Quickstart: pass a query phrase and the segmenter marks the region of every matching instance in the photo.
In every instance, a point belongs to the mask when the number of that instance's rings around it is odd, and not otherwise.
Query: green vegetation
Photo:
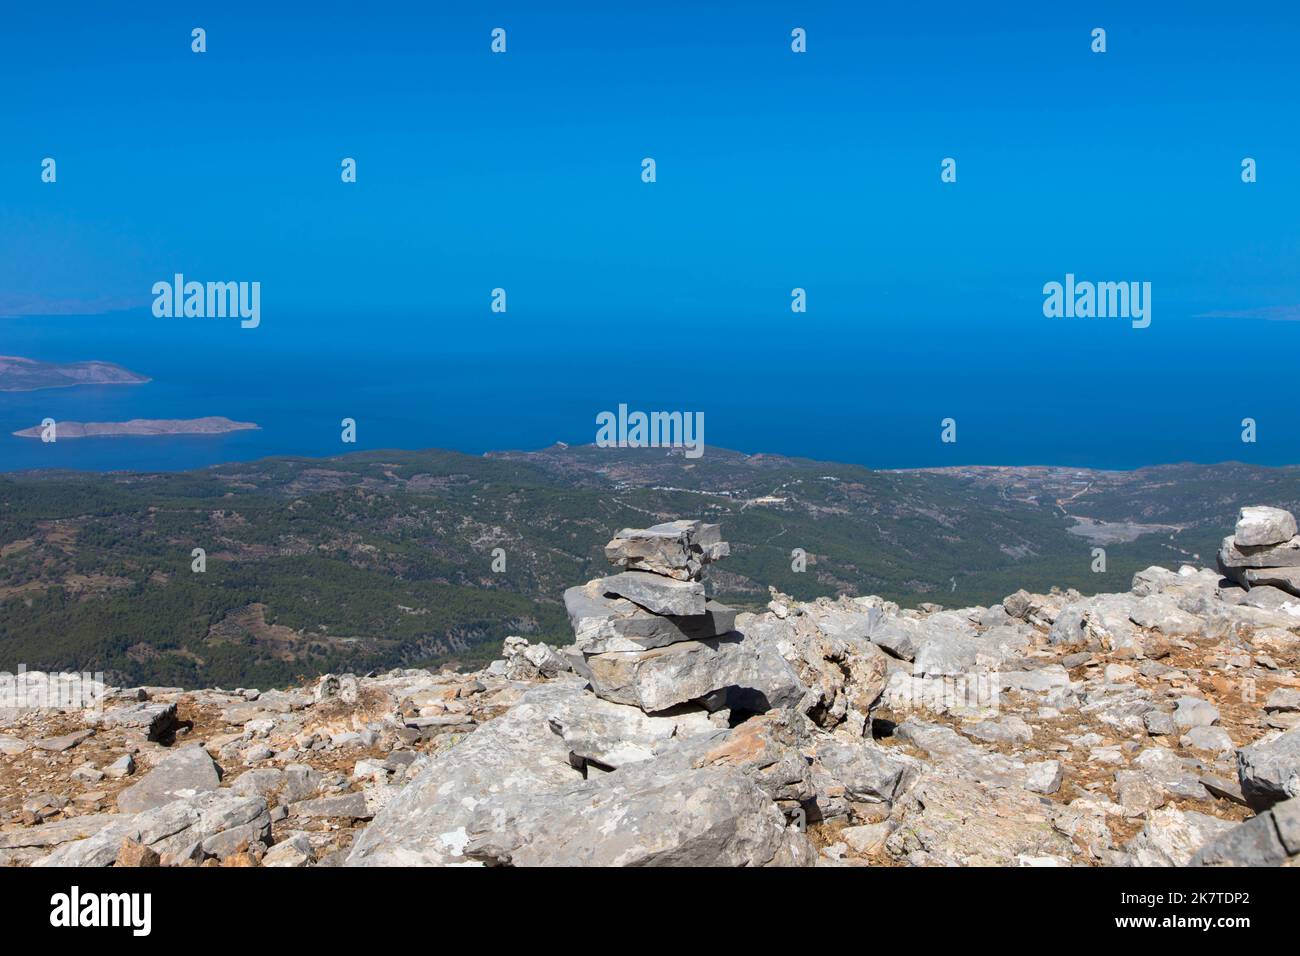
[[[1173,566],[1197,553],[1206,565],[1242,502],[1289,503],[1300,498],[1295,469],[1188,466],[1134,473],[1069,502],[1071,515],[1171,526],[1107,548],[1107,573],[1092,574],[1092,543],[1065,530],[1073,523],[1053,497],[951,474],[871,472],[857,467],[712,451],[694,463],[658,452],[562,449],[476,458],[442,451],[365,453],[327,460],[284,458],[169,475],[34,475],[0,478],[0,667],[102,670],[121,683],[272,686],[321,672],[438,664],[477,665],[492,659],[509,633],[564,644],[571,638],[560,600],[563,590],[603,571],[602,547],[616,529],[687,516],[722,522],[734,555],[714,573],[721,599],[742,607],[762,606],[769,584],[804,600],[828,593],[877,594],[903,603],[988,604],[1019,588],[1076,587],[1083,591],[1125,590],[1134,572],[1155,563]],[[790,569],[794,547],[809,553],[807,573]],[[206,572],[191,571],[194,548],[206,551]],[[491,570],[495,548],[505,550],[505,571]]]

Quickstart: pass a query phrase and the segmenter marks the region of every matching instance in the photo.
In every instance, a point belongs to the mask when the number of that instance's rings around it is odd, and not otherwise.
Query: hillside
[[[99,361],[86,361],[70,363],[47,363],[27,358],[12,356],[0,356],[0,392],[30,391],[39,389],[71,387],[80,385],[135,384],[148,383],[150,379],[111,363]]]
[[[1018,588],[1074,587],[1085,593],[1121,590],[1136,571],[1152,564],[1208,563],[1241,504],[1260,500],[1295,509],[1300,502],[1300,470],[1232,465],[1163,467],[1128,473],[1057,469],[969,469],[899,472],[713,449],[695,462],[661,451],[555,447],[541,451],[470,456],[444,451],[367,452],[327,459],[277,458],[176,474],[24,474],[0,478],[0,637],[7,661],[35,667],[104,670],[115,680],[193,686],[280,685],[328,670],[485,663],[510,633],[562,643],[566,626],[558,595],[591,576],[612,533],[685,513],[725,523],[733,555],[713,580],[719,597],[742,609],[762,606],[771,585],[802,600],[826,594],[877,595],[905,606],[990,604]],[[1091,571],[1095,540],[1105,540],[1107,572]],[[791,570],[793,548],[807,551],[806,573]],[[206,571],[191,571],[195,547],[206,551]],[[505,550],[505,571],[491,569],[496,548]]]

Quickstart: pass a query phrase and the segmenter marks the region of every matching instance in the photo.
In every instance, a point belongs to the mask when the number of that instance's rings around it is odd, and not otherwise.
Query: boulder
[[[1281,842],[1289,855],[1294,856],[1300,855],[1300,798],[1294,798],[1274,805],[1271,812]]]
[[[745,635],[745,641],[769,646],[789,664],[805,691],[796,707],[819,726],[830,729],[842,726],[857,736],[869,735],[871,712],[881,697],[887,678],[887,656],[865,636],[866,627],[856,628],[853,617],[867,617],[863,612],[853,614],[807,613],[782,619],[773,614],[743,615],[737,618],[737,626]]]
[[[598,696],[616,703],[631,704],[647,712],[658,712],[687,702],[702,701],[712,710],[731,708],[757,713],[798,702],[804,691],[791,667],[765,642],[745,640],[742,634],[734,633],[724,637],[698,641],[686,641],[644,651],[596,654],[585,659],[592,687]]]
[[[682,616],[704,615],[706,602],[704,586],[701,582],[680,580],[644,571],[628,571],[598,580],[598,587],[605,594],[624,598],[655,614]]]
[[[1144,867],[1167,866],[1187,866],[1199,849],[1219,836],[1233,829],[1234,823],[1205,814],[1169,807],[1153,810],[1141,832],[1128,844],[1125,862],[1131,865]]]
[[[1190,861],[1190,866],[1277,866],[1287,861],[1288,854],[1279,837],[1272,813],[1267,812],[1230,828],[1199,848]]]
[[[1287,541],[1274,545],[1252,547],[1238,544],[1233,536],[1229,536],[1223,540],[1217,559],[1221,570],[1225,572],[1249,568],[1262,568],[1295,567],[1300,566],[1300,534]]]
[[[466,857],[490,864],[520,866],[810,866],[816,857],[806,835],[791,825],[763,791],[740,770],[717,766],[668,774],[650,760],[555,793],[536,795],[511,795],[490,800],[476,810],[466,829]]]
[[[629,570],[648,571],[685,581],[696,580],[704,564],[717,560],[729,554],[729,545],[721,540],[720,526],[693,520],[679,520],[641,529],[622,529],[604,548],[605,557],[614,565]]]
[[[150,741],[161,741],[170,735],[175,729],[178,723],[175,703],[155,703],[141,702],[127,706],[109,709],[100,714],[95,722],[100,728],[120,728],[144,731]]]
[[[1297,534],[1296,518],[1289,512],[1278,508],[1263,506],[1241,508],[1233,536],[1238,547],[1272,546],[1287,542]]]
[[[835,736],[827,735],[819,738],[815,745],[814,772],[818,783],[817,794],[819,802],[841,798],[851,803],[892,804],[906,787],[906,783],[917,773],[917,763],[903,754],[893,754],[871,741],[850,741]]]
[[[731,631],[736,621],[736,611],[715,601],[706,601],[704,613],[685,616],[655,614],[625,598],[608,596],[603,591],[602,578],[565,591],[564,598],[566,610],[575,633],[575,649],[585,654],[647,650],[684,641],[718,637]]]
[[[136,783],[120,792],[117,799],[118,809],[124,813],[137,813],[167,804],[177,798],[217,789],[221,779],[221,771],[201,744],[191,744],[170,753]]]
[[[718,730],[704,708],[690,704],[652,716],[636,707],[610,702],[593,695],[582,707],[559,707],[547,720],[550,729],[562,739],[576,768],[583,769],[590,763],[601,769],[611,770],[655,757],[670,747],[692,737],[715,734]]]
[[[265,799],[235,793],[229,790],[214,790],[171,801],[133,816],[120,815],[116,821],[103,827],[90,837],[63,845],[35,865],[42,866],[109,866],[116,862],[124,840],[147,846],[162,856],[201,853],[222,857],[235,851],[239,845],[257,841],[270,842],[271,822]]]
[[[1260,586],[1268,586],[1280,589],[1292,595],[1300,595],[1300,567],[1284,567],[1282,568],[1245,569],[1242,573],[1246,584],[1253,588]]]
[[[1300,795],[1300,727],[1283,733],[1271,739],[1263,740],[1237,750],[1238,774],[1243,794],[1250,806],[1258,811],[1265,810],[1277,803]]]
[[[551,792],[571,786],[583,779],[571,763],[568,743],[552,728],[552,720],[574,708],[585,710],[592,698],[580,681],[563,678],[530,688],[506,714],[488,722],[454,746],[431,757],[417,776],[383,807],[356,840],[345,861],[350,866],[399,865],[443,865],[465,862],[466,828],[478,807],[495,797],[510,795],[524,796]]]
[[[788,708],[780,708],[752,717],[728,731],[720,731],[711,736],[698,736],[681,743],[676,752],[670,751],[660,758],[660,766],[680,765],[692,767],[725,766],[741,770],[775,802],[787,805],[802,804],[812,799],[815,793],[809,766],[805,753],[809,746],[808,722],[802,715]]]

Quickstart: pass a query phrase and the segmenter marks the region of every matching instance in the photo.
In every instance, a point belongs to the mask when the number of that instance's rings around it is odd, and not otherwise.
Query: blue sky
[[[576,354],[690,364],[741,348],[790,356],[813,378],[819,348],[979,390],[1007,369],[1061,363],[1042,384],[1102,375],[1115,354],[1124,377],[1147,376],[1153,397],[1212,387],[1213,364],[1248,340],[1291,348],[1300,319],[1300,130],[1295,122],[1300,13],[1293,4],[1022,3],[1018,4],[696,3],[269,4],[147,3],[7,6],[0,38],[0,313],[98,313],[129,306],[146,316],[151,284],[180,270],[190,278],[260,280],[263,318],[256,347],[305,352],[348,349],[511,352],[557,362]],[[1041,311],[1043,283],[1065,276],[1153,283],[1154,326],[1139,332],[1114,323],[1048,324]],[[509,292],[508,318],[487,311],[491,288]],[[792,287],[808,288],[808,315],[789,312]],[[340,183],[339,161],[356,157],[359,182]],[[58,159],[58,183],[40,183],[42,157]],[[508,53],[489,52],[491,28],[508,30]],[[790,52],[790,29],[807,29],[808,54]],[[940,183],[942,158],[958,160],[958,183]],[[1244,156],[1258,160],[1259,182],[1239,181]],[[207,53],[189,51],[193,26],[207,29]],[[639,181],[644,156],[657,160],[658,183]],[[1092,28],[1107,29],[1107,53],[1090,52]],[[174,326],[153,326],[164,350]]]
[[[314,4],[297,12],[266,4],[69,4],[56,15],[36,5],[9,5],[0,45],[4,147],[0,162],[0,287],[8,297],[40,301],[147,301],[148,285],[171,272],[261,279],[268,300],[285,309],[480,310],[491,287],[506,286],[516,307],[543,316],[694,310],[750,321],[768,299],[783,307],[793,285],[809,287],[815,311],[847,318],[885,306],[912,315],[1035,308],[1042,282],[1063,272],[1152,279],[1165,314],[1299,305],[1300,132],[1293,121],[1300,12],[1285,4],[1180,4],[1177,17],[1155,4],[916,5],[815,4],[672,4],[475,4],[471,14],[424,2],[392,5]],[[1259,160],[1260,183],[1242,186],[1238,164],[1246,154]],[[56,187],[39,183],[39,160],[49,154],[60,163]],[[509,53],[494,57],[487,47],[492,26],[508,29]],[[809,30],[809,54],[789,52],[790,27]],[[358,158],[359,183],[339,183],[341,157]],[[208,53],[189,52],[190,27],[208,29]],[[939,183],[939,160],[957,158],[958,184]],[[1108,28],[1108,53],[1089,52],[1091,27]],[[656,157],[660,182],[640,183],[639,161]]]

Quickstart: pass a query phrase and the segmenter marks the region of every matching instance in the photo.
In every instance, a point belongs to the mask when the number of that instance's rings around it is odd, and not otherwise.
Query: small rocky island
[[[101,361],[86,361],[62,364],[41,362],[33,359],[13,356],[0,356],[0,392],[14,392],[91,385],[143,384],[149,382],[149,378],[138,374],[118,365]]]
[[[234,421],[224,417],[214,416],[185,420],[161,420],[135,419],[124,422],[84,423],[67,421],[56,423],[55,439],[178,436],[210,436],[245,430],[255,430],[260,428],[258,424]],[[41,424],[12,433],[18,437],[40,439],[45,429]]]

